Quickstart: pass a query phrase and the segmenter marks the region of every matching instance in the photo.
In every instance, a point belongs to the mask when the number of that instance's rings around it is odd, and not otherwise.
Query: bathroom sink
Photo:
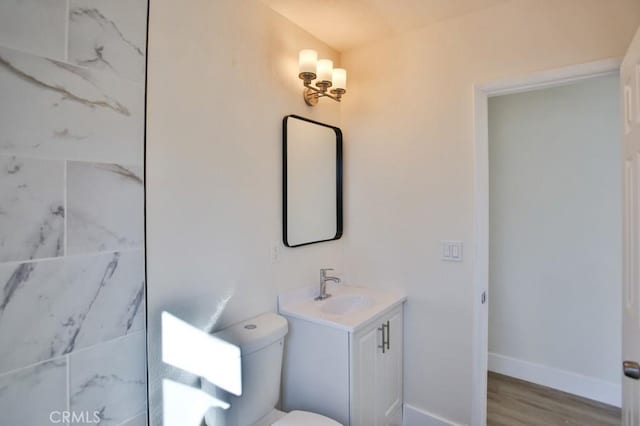
[[[321,312],[333,315],[345,315],[354,313],[360,310],[366,309],[372,306],[374,302],[371,297],[362,295],[345,295],[343,296],[337,296],[321,302],[322,306],[320,308]]]
[[[388,311],[401,304],[407,299],[403,294],[395,291],[332,283],[328,283],[326,290],[332,296],[324,300],[315,300],[318,295],[318,286],[312,286],[289,290],[278,295],[278,310],[283,315],[333,327],[352,332],[366,325],[369,321],[383,313]]]

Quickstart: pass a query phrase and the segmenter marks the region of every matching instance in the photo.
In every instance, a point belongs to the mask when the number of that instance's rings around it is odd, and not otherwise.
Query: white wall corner
[[[403,426],[461,426],[461,425],[426,411],[405,403],[403,406]]]
[[[600,402],[621,408],[622,385],[567,371],[550,367],[489,352],[488,366],[490,371],[516,378]]]

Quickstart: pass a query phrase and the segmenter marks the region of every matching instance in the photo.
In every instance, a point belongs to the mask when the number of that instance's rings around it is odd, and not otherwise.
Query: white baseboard
[[[403,426],[461,426],[456,423],[435,415],[423,410],[405,403],[403,406]]]
[[[488,362],[488,369],[491,371],[562,391],[621,408],[621,385],[563,370],[554,368],[493,353],[489,353]]]

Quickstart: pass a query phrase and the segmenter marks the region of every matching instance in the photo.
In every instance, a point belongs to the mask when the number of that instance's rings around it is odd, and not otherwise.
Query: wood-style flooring
[[[491,426],[550,425],[604,426],[608,425],[617,426],[621,425],[621,410],[618,408],[517,379],[490,372],[488,378],[488,408],[487,425]]]

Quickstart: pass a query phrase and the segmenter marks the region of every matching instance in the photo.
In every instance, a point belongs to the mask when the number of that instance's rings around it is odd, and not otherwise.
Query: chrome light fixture
[[[346,81],[347,77],[346,70],[341,68],[333,68],[333,62],[328,59],[318,59],[318,55],[315,50],[305,49],[299,52],[299,77],[302,81],[305,88],[303,91],[303,97],[307,105],[312,106],[317,105],[319,97],[328,97],[336,101],[340,102],[342,97],[346,92]],[[312,84],[315,79],[315,88]]]

